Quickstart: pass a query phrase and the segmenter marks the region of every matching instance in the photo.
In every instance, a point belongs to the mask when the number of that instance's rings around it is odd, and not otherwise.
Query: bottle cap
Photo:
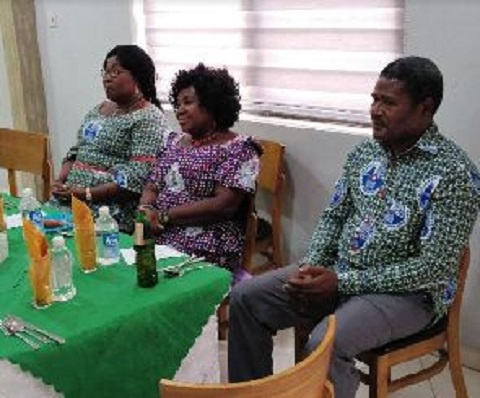
[[[109,207],[107,206],[101,206],[99,209],[99,215],[102,216],[106,216],[110,214],[109,209]]]
[[[34,195],[33,194],[33,192],[31,188],[27,187],[28,188],[24,188],[22,192],[22,196],[25,197]]]
[[[64,246],[65,246],[65,240],[63,236],[56,236],[52,239],[52,243],[54,248],[60,248]]]

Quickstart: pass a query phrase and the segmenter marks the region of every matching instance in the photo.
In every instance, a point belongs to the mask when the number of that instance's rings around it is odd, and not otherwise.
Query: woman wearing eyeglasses
[[[140,47],[133,45],[119,45],[112,49],[105,58],[102,71],[103,83],[107,99],[87,113],[78,132],[76,145],[71,148],[64,159],[61,170],[53,186],[53,195],[61,202],[69,202],[72,194],[89,203],[96,212],[101,205],[109,205],[112,216],[118,221],[121,231],[131,232],[133,227],[133,215],[150,169],[155,160],[155,154],[163,144],[169,131],[164,115],[157,97],[155,84],[156,76],[154,62]]]

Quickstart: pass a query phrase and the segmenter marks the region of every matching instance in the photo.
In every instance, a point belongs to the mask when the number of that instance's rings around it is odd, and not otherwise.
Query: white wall
[[[477,96],[480,91],[480,40],[480,2],[476,0],[408,0],[406,11],[406,53],[422,54],[435,60],[444,74],[445,86],[445,98],[438,116],[439,126],[467,151],[472,159],[480,167],[480,140],[478,136],[478,124],[480,112],[480,103]],[[461,321],[461,334],[463,345],[476,349],[465,353],[465,360],[480,367],[480,319],[478,307],[480,299],[479,289],[480,285],[480,228],[478,223],[471,240],[472,258],[467,283]]]
[[[85,111],[103,98],[99,72],[105,54],[115,44],[131,42],[130,23],[130,0],[77,1],[36,0],[38,30],[49,116],[49,126],[53,144],[52,150],[57,169],[61,158],[70,144],[74,142],[76,130]],[[478,78],[480,46],[480,2],[473,0],[406,0],[407,19],[406,26],[406,49],[408,53],[430,56],[437,62],[445,75],[445,100],[438,116],[439,126],[462,145],[479,164],[480,157],[480,140],[476,139],[475,116],[480,106],[477,99],[480,83]],[[287,146],[287,170],[288,184],[284,223],[285,242],[292,260],[301,255],[314,226],[317,215],[324,208],[346,153],[363,138],[358,135],[328,131],[319,131],[313,128],[292,128],[252,121],[243,121],[236,127],[237,131],[284,142]],[[477,288],[480,284],[479,249],[480,232],[477,228],[472,241],[472,259],[462,320],[462,342],[473,352],[472,356],[480,365],[480,356],[474,357],[480,350],[480,320],[477,309],[479,297]],[[47,18],[53,13],[57,15],[59,28],[47,28]],[[2,65],[0,60],[0,101],[6,92],[2,82]]]
[[[104,99],[104,95],[100,74],[104,58],[109,50],[118,44],[131,44],[130,18],[131,0],[89,0],[75,1],[53,0],[35,0],[39,44],[42,60],[42,67],[47,100],[49,130],[52,137],[52,150],[55,167],[57,171],[62,157],[74,142],[76,132],[82,118],[89,109]],[[56,16],[58,27],[53,29],[48,23],[52,16]]]
[[[2,33],[0,29],[0,127],[12,127],[13,125],[11,107],[10,97],[9,90],[3,44]],[[7,189],[7,179],[5,170],[0,170],[0,191],[3,191]]]

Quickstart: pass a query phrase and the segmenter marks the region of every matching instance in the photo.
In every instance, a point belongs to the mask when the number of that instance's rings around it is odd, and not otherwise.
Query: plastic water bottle
[[[51,260],[52,270],[51,274],[52,296],[54,301],[67,301],[74,297],[76,293],[76,289],[73,283],[72,276],[72,255],[69,249],[66,247],[64,238],[61,236],[55,236],[52,241],[53,246],[51,252]]]
[[[8,255],[8,240],[6,226],[3,230],[2,221],[1,219],[0,222],[0,264],[7,259]]]
[[[101,265],[110,265],[119,262],[120,258],[119,238],[118,225],[114,218],[110,214],[108,206],[102,206],[99,210],[99,216],[96,222],[97,246],[97,262]]]
[[[23,218],[30,220],[39,230],[43,231],[43,215],[41,209],[41,205],[35,197],[33,193],[31,188],[25,188],[22,192],[22,197],[19,206],[21,213]]]
[[[4,209],[3,198],[0,194],[0,264],[4,261],[5,261],[8,256],[8,246],[7,227],[6,223],[4,219]]]

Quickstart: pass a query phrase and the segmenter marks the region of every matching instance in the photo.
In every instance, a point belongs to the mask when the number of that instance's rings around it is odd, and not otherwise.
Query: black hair
[[[406,56],[398,59],[388,64],[381,72],[380,76],[389,79],[394,79],[400,81],[404,84],[405,88],[413,103],[418,104],[429,97],[433,100],[433,107],[432,111],[434,115],[441,104],[443,97],[443,77],[441,72],[433,61],[427,58],[416,56]]]
[[[156,84],[156,74],[154,62],[151,58],[143,49],[136,45],[117,45],[107,54],[103,63],[103,68],[106,68],[107,59],[111,57],[116,56],[121,66],[125,69],[129,71],[137,83],[145,99],[146,99],[161,109],[160,103],[157,97]]]
[[[241,109],[239,87],[238,83],[235,81],[226,68],[218,68],[206,67],[203,63],[199,63],[195,68],[188,70],[182,70],[178,71],[173,80],[171,86],[171,90],[169,94],[169,100],[174,109],[178,109],[177,99],[180,92],[189,87],[193,87],[199,100],[200,105],[212,116],[216,124],[217,130],[227,130],[238,120]]]

